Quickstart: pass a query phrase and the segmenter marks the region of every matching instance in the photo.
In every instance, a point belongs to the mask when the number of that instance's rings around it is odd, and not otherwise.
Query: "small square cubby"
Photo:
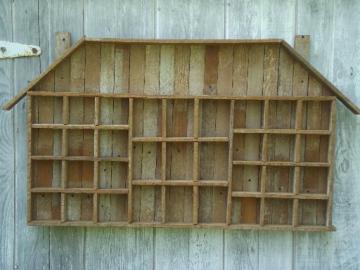
[[[262,157],[262,153],[263,135],[261,134],[234,134],[233,141],[233,160],[236,161],[261,161]]]
[[[119,98],[101,97],[99,103],[99,124],[102,125],[126,125],[128,124],[129,112],[129,100],[126,98]]]
[[[201,180],[227,180],[228,176],[228,152],[229,152],[227,143],[215,142],[210,143],[206,142],[207,143],[200,143],[199,146],[200,165],[199,178]]]
[[[92,221],[93,219],[93,194],[89,193],[90,194],[78,194],[68,193],[70,194],[66,194],[65,201],[65,217],[66,221]]]
[[[229,134],[229,123],[230,105],[230,101],[226,100],[210,100],[212,99],[207,100],[205,99],[200,101],[199,115],[200,119],[199,125],[200,129],[199,128],[200,132],[199,136],[204,137],[227,137]]]
[[[328,130],[330,125],[331,105],[331,101],[307,101],[303,103],[302,122],[302,129],[307,130]]]
[[[161,187],[157,186],[133,186],[133,221],[136,222],[157,223],[161,222],[162,218],[161,195]]]
[[[194,164],[193,155],[193,143],[178,142],[174,143],[166,143],[166,180],[192,180],[193,176],[193,168]]]
[[[100,194],[98,197],[98,222],[123,222],[127,221],[128,217],[128,200],[127,195],[121,194]]]
[[[92,97],[69,97],[69,124],[94,124],[95,111],[94,98]]]
[[[98,187],[101,189],[108,189],[125,188],[127,187],[128,175],[128,163],[124,162],[101,161],[99,163],[99,179]]]
[[[318,225],[323,226],[326,224],[327,202],[326,200],[299,200],[299,212],[298,210],[299,217],[298,219],[299,225],[310,225],[314,226]]]
[[[92,130],[86,130],[70,129],[68,130],[67,131],[67,145],[68,143],[67,149],[67,155],[70,156],[85,156],[89,157],[94,155],[94,131]]]
[[[72,161],[66,161],[66,167],[67,174],[66,183],[66,187],[71,188],[91,188],[95,185],[93,185],[94,180],[94,163],[91,161],[77,161],[70,160]]]
[[[324,167],[302,167],[300,172],[300,193],[305,193],[326,194],[327,192],[327,186],[328,168]]]
[[[168,99],[167,102],[166,125],[166,137],[193,137],[193,133],[194,121],[199,121],[199,119],[194,119],[194,101],[189,99]]]
[[[31,184],[33,188],[50,187],[60,187],[61,185],[61,161],[57,160],[32,160],[31,173],[31,180],[32,178]]]
[[[243,197],[241,198],[237,197],[233,197],[232,200],[232,214],[231,223],[234,224],[259,224],[260,210],[260,204],[261,200],[259,198]]]
[[[268,166],[266,169],[266,181],[265,190],[266,192],[275,193],[291,193],[293,192],[294,180],[294,167],[288,166]]]
[[[32,193],[31,196],[32,203],[31,206],[32,207],[31,212],[31,219],[36,221],[37,220],[60,220],[61,218],[61,197],[60,193]]]
[[[126,157],[128,156],[127,151],[128,153],[128,131],[124,130],[100,130],[99,133],[99,156],[102,157]]]
[[[133,170],[133,179],[136,180],[151,180],[149,179],[156,180],[161,179],[161,169],[162,163],[161,159],[162,154],[161,149],[162,151],[161,143],[156,142],[152,142],[138,143],[138,142],[133,144],[133,162],[132,166]]]
[[[301,161],[306,162],[320,162],[324,163],[328,162],[328,154],[329,140],[329,136],[325,135],[302,135],[301,140]]]
[[[270,161],[279,161],[281,162],[286,161],[284,162],[294,161],[295,136],[296,135],[280,134],[269,134],[268,138],[267,151],[267,160]]]
[[[177,187],[166,187],[166,213],[165,218],[166,222],[183,223],[192,223],[193,197],[193,192],[192,194],[193,188],[189,187],[175,186]]]
[[[244,166],[240,165],[233,166],[232,190],[235,191],[257,192],[261,191],[260,190],[261,176],[261,170],[262,172],[261,166],[257,166],[249,165]]]
[[[226,223],[227,194],[227,188],[221,187],[199,187],[199,206],[198,213],[199,223]]]
[[[32,155],[37,156],[60,156],[61,154],[62,140],[62,131],[57,129],[32,129],[32,139]]]
[[[267,116],[268,118],[268,128],[273,129],[294,129],[295,127],[296,115],[296,101],[282,100],[273,100],[269,101],[269,111]]]
[[[288,225],[292,224],[292,217],[293,201],[290,199],[272,199],[267,198],[265,201],[264,223],[264,224],[269,225]]]
[[[63,104],[63,97],[58,97],[32,96],[32,123],[37,124],[62,124],[63,122],[62,116]]]
[[[265,102],[261,101],[240,100],[235,102],[234,111],[234,127],[235,129],[239,128],[244,129],[244,128],[253,129],[258,129],[263,127],[263,113],[264,103]]]
[[[133,137],[160,137],[162,134],[162,103],[161,99],[134,99],[133,110]]]

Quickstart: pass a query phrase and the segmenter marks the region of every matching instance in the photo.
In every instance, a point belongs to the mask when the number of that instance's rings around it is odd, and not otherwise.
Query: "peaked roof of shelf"
[[[224,40],[220,39],[206,40],[194,40],[172,39],[124,39],[102,38],[96,38],[82,37],[81,39],[68,49],[57,59],[43,72],[38,77],[31,81],[27,87],[5,104],[3,106],[3,110],[9,110],[21,100],[26,95],[29,90],[52,70],[61,63],[64,59],[70,55],[79,47],[86,42],[93,42],[127,44],[278,44],[282,46],[314,76],[321,82],[326,85],[341,102],[350,110],[355,114],[360,114],[360,108],[356,105],[328,80],[290,45],[286,41],[279,39],[260,39],[238,40]]]

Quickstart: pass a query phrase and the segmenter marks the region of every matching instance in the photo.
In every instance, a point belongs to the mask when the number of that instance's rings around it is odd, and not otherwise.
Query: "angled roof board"
[[[56,60],[42,73],[38,77],[31,81],[27,87],[9,101],[3,105],[3,110],[10,110],[20,100],[25,96],[30,89],[31,89],[43,78],[74,52],[78,48],[85,43],[104,43],[131,44],[133,45],[138,44],[148,45],[153,44],[186,44],[190,45],[203,44],[215,44],[219,45],[224,44],[250,44],[248,45],[260,44],[269,45],[274,44],[278,44],[287,50],[288,53],[296,60],[305,67],[306,70],[327,87],[333,94],[337,98],[350,110],[355,114],[360,114],[360,108],[356,105],[347,97],[334,85],[328,80],[315,68],[305,59],[291,46],[286,41],[279,39],[261,39],[239,40],[223,40],[219,39],[209,40],[186,40],[176,39],[172,40],[150,39],[127,39],[97,38],[83,37],[70,48],[63,53],[63,55]]]

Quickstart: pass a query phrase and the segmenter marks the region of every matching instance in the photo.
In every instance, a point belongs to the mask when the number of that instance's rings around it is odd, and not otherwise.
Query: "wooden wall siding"
[[[1,154],[0,171],[1,199],[0,222],[0,269],[57,269],[61,267],[79,269],[119,268],[124,269],[240,269],[355,269],[359,267],[358,198],[359,189],[358,146],[359,121],[339,103],[337,112],[337,131],[334,205],[333,222],[338,231],[332,233],[228,231],[209,229],[193,230],[93,228],[66,228],[26,227],[26,220],[26,146],[26,130],[21,128],[26,125],[25,105],[23,101],[11,112],[0,111],[0,150]],[[54,36],[56,31],[71,31],[73,43],[84,34],[88,36],[130,38],[283,38],[293,45],[294,34],[311,34],[310,61],[324,74],[356,102],[358,98],[355,90],[360,83],[356,71],[359,34],[354,22],[359,20],[359,3],[355,1],[322,0],[318,1],[232,1],[170,1],[108,1],[104,2],[88,1],[6,1],[0,1],[1,10],[0,17],[4,23],[0,26],[0,39],[40,45],[44,53],[38,58],[15,59],[0,62],[0,98],[3,102],[13,96],[41,71],[54,60]],[[172,70],[173,59],[164,60],[170,68],[166,70],[161,68],[162,86],[166,85],[167,70]],[[100,68],[98,55],[89,52],[87,58],[92,55],[95,60],[87,64]],[[201,59],[205,52],[198,47],[192,48]],[[201,61],[190,59],[190,65],[204,65]],[[243,76],[236,76],[237,83],[244,86]],[[286,20],[277,14],[280,9],[288,16]],[[188,90],[203,88],[198,85],[190,84]],[[302,81],[300,71],[293,83]],[[163,50],[170,52],[175,49],[170,46]],[[90,89],[97,88],[86,80]],[[93,51],[100,52],[99,47],[94,45]],[[200,77],[204,74],[192,74],[188,76]],[[239,74],[245,74],[243,69],[238,69]],[[96,81],[100,81],[96,77],[88,75]],[[277,84],[276,80],[271,80],[273,85]],[[169,87],[161,88],[162,93]],[[274,69],[271,74],[276,78]],[[194,81],[201,84],[201,80]]]

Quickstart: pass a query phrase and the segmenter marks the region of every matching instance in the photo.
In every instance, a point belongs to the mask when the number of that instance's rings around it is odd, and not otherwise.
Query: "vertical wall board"
[[[224,237],[223,230],[207,229],[201,229],[197,230],[193,230],[190,232],[189,251],[190,256],[189,261],[189,269],[196,270],[212,270],[223,269],[223,243]]]
[[[27,209],[27,132],[26,113],[26,107],[25,100],[22,100],[15,109],[15,127],[23,127],[16,129],[15,138],[16,142],[15,153],[16,166],[15,175],[15,218],[16,222],[15,227],[15,267],[19,269],[39,269],[48,267],[49,259],[49,229],[45,227],[34,228],[27,225],[26,213]],[[32,27],[38,23],[38,1],[27,1],[23,2],[13,2],[13,34],[14,42],[18,42],[37,45],[39,40],[39,36],[38,27]],[[40,72],[40,62],[38,58],[24,58],[22,59],[15,59],[14,68],[15,73],[14,76],[14,88],[18,91],[21,89]]]
[[[224,260],[224,269],[226,270],[245,269],[243,270],[252,269],[258,269],[258,231],[243,231],[239,232],[235,230],[231,231],[225,233]]]
[[[153,261],[153,229],[149,228],[130,229],[122,228],[106,228],[104,229],[92,228],[87,229],[87,237],[85,241],[86,246],[85,261],[84,269],[108,269],[127,269],[131,270],[152,269]]]
[[[271,232],[267,231],[260,231],[259,234],[259,269],[275,270],[278,269],[292,269],[292,258],[293,238],[291,232],[279,231],[278,232],[274,231]]]
[[[12,269],[14,266],[14,242],[15,236],[14,232],[15,220],[14,188],[15,184],[14,174],[15,170],[14,153],[15,148],[14,129],[14,112],[0,111],[0,197],[0,205],[2,205],[0,213],[0,269]],[[14,96],[13,79],[13,60],[0,61],[0,104],[2,104]],[[10,26],[12,23],[12,2],[5,0],[0,0],[0,10],[3,10],[0,14],[0,40],[12,41],[13,32]]]
[[[261,38],[280,38],[286,40],[289,44],[293,44],[294,38],[295,26],[295,22],[296,0],[281,1],[283,0],[276,0],[271,2],[265,1],[262,2],[262,11],[261,34]]]
[[[353,269],[360,268],[359,228],[358,224],[360,216],[358,207],[360,198],[356,194],[360,193],[360,182],[357,180],[360,178],[359,161],[359,117],[353,115],[339,102],[337,102],[337,126],[335,154],[336,159],[334,181],[334,199],[333,222],[337,229],[336,233],[332,237],[332,252],[330,256],[332,259],[331,267],[334,269],[345,268]],[[359,49],[360,39],[360,29],[353,24],[360,19],[360,3],[357,1],[335,1],[334,6],[334,52],[333,80],[336,85],[357,104],[360,104],[359,93],[360,77],[354,74],[359,74],[359,69],[360,53]]]

